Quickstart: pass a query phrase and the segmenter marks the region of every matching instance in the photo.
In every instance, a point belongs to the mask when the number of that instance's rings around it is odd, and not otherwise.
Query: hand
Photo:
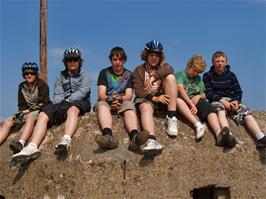
[[[194,103],[191,102],[189,105],[191,113],[195,115],[196,115],[197,111],[197,108]]]
[[[238,101],[232,101],[230,104],[232,112],[233,111],[235,111],[239,109],[239,106]]]
[[[196,105],[198,102],[202,97],[201,95],[198,95],[194,96],[191,100],[194,105]]]
[[[114,100],[111,105],[110,105],[112,110],[118,110],[119,111],[121,109],[122,105],[123,104],[118,101],[120,100]]]
[[[146,79],[145,86],[145,91],[146,89],[148,93],[152,93],[152,87],[153,89],[152,84],[155,80],[153,76],[151,76],[147,81]]]
[[[227,110],[231,110],[231,104],[230,106],[231,103],[224,99],[220,99],[220,101],[219,102],[223,104],[226,109]]]
[[[152,101],[156,102],[154,103],[159,103],[166,104],[167,105],[170,101],[170,96],[166,95],[159,95],[161,96],[156,96],[152,98]]]

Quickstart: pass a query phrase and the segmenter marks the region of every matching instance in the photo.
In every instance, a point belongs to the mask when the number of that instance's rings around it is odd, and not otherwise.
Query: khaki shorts
[[[135,102],[137,108],[140,104],[145,103],[147,103],[151,105],[154,111],[160,112],[164,112],[168,110],[167,107],[167,105],[160,103],[154,103],[151,101],[147,99],[143,98],[137,98],[136,97]]]
[[[121,108],[119,111],[117,111],[118,114],[122,114],[126,111],[128,110],[132,110],[132,111],[136,112],[135,106],[133,102],[131,101],[123,101]],[[105,101],[99,101],[95,104],[94,109],[94,111],[97,112],[97,110],[98,106],[102,105],[108,107],[111,111],[111,106]]]

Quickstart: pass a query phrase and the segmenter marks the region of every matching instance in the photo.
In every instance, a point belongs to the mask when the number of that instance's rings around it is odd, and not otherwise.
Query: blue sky
[[[228,56],[231,68],[237,75],[244,93],[242,102],[256,110],[266,110],[266,46],[265,1],[158,1],[110,1],[48,0],[48,74],[50,90],[52,95],[56,77],[64,67],[62,63],[62,54],[67,47],[76,47],[81,50],[85,62],[83,67],[91,73],[92,85],[92,101],[95,102],[97,98],[97,90],[96,83],[99,71],[103,68],[109,66],[108,56],[111,49],[116,46],[120,46],[124,48],[128,56],[128,60],[125,65],[129,69],[133,70],[137,65],[141,64],[140,53],[143,49],[146,42],[153,40],[159,40],[164,46],[166,57],[166,61],[174,67],[175,71],[182,70],[185,66],[188,59],[195,54],[201,54],[206,60],[208,65],[207,71],[211,65],[211,56],[217,50],[224,50]],[[21,65],[26,61],[34,61],[39,63],[39,0],[28,1],[24,0],[0,0],[1,4],[1,59],[0,116],[1,120],[17,111],[17,94],[18,84],[23,80],[21,74]]]

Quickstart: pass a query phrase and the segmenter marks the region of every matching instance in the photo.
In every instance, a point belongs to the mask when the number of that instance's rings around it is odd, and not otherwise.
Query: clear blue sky
[[[256,110],[266,110],[266,54],[265,1],[161,1],[84,1],[48,0],[48,71],[50,91],[53,95],[54,83],[56,77],[64,67],[61,60],[63,52],[67,47],[76,47],[81,49],[85,62],[83,67],[87,69],[91,75],[92,81],[92,101],[96,102],[97,94],[96,83],[99,71],[103,68],[109,66],[108,55],[112,47],[119,46],[124,48],[128,56],[126,67],[132,70],[141,63],[140,54],[146,42],[152,40],[160,40],[165,49],[166,60],[177,71],[184,68],[188,59],[195,54],[201,54],[206,60],[208,65],[207,71],[211,65],[211,56],[218,49],[225,51],[229,57],[229,63],[238,77],[244,93],[242,102]],[[34,61],[39,63],[39,0],[28,1],[24,0],[0,0],[1,4],[1,83],[0,120],[17,111],[17,89],[19,83],[23,80],[21,74],[21,65],[26,61]]]

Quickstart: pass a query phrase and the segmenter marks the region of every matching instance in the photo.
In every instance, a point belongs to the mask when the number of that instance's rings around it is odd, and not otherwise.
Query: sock
[[[157,138],[153,135],[149,135],[149,139],[157,140],[155,139]]]
[[[263,138],[265,136],[263,132],[257,132],[259,133],[255,133],[257,134],[255,135],[257,140],[259,140]]]
[[[220,133],[220,131],[219,131],[215,133],[216,138],[218,138],[218,137]]]
[[[201,128],[199,127],[203,126],[201,122],[199,122],[199,121],[195,123],[194,126],[196,128]]]
[[[71,141],[71,137],[68,135],[66,134],[65,133],[63,137],[65,137],[63,138],[69,141]]]
[[[131,141],[135,135],[140,133],[139,132],[137,129],[133,129],[133,130],[129,132],[129,137]]]
[[[105,137],[105,135],[109,135],[112,136],[112,130],[109,128],[104,128],[102,131],[102,133]]]
[[[167,114],[169,118],[175,117],[176,115],[176,111],[167,111]]]
[[[28,146],[33,148],[37,149],[38,145],[37,147],[37,144],[33,143],[29,143]]]
[[[23,148],[26,142],[25,140],[20,139],[18,142],[22,144]]]

